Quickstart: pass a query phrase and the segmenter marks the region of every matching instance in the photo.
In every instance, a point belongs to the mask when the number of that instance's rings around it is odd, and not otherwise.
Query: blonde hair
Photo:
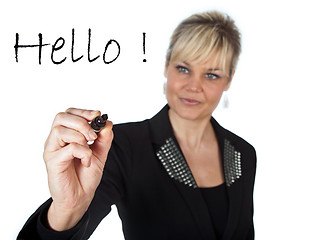
[[[225,70],[227,61],[230,61],[228,73],[229,76],[236,67],[241,50],[241,35],[233,20],[226,14],[216,11],[211,11],[198,14],[195,14],[182,21],[176,28],[171,36],[170,43],[166,56],[166,66],[172,61],[177,60],[184,61],[205,62],[212,57],[215,57],[215,61],[219,61],[220,66]]]

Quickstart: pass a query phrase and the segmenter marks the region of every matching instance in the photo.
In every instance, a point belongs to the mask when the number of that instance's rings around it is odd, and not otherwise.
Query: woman
[[[168,104],[153,118],[140,122],[115,125],[112,131],[112,123],[108,122],[105,128],[96,135],[87,123],[101,112],[70,108],[56,116],[49,136],[45,145],[44,157],[48,174],[49,186],[52,198],[43,204],[29,219],[19,234],[19,239],[87,239],[102,219],[109,213],[112,204],[116,204],[123,226],[125,239],[254,239],[253,214],[253,188],[255,175],[256,157],[254,148],[244,140],[223,128],[211,116],[218,104],[223,92],[228,89],[233,77],[240,52],[240,34],[233,21],[226,15],[215,11],[194,15],[183,21],[174,31],[166,57],[165,74],[166,78],[165,91]],[[87,141],[96,140],[89,148]]]

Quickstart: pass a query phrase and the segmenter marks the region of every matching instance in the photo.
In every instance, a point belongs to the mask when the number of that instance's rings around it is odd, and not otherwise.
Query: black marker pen
[[[108,120],[108,115],[106,114],[101,115],[103,116],[99,116],[95,118],[95,119],[90,122],[90,125],[93,130],[95,133],[99,133],[101,130],[106,124],[107,118]],[[87,141],[88,145],[90,145],[94,143],[94,141]]]
[[[101,131],[100,130],[106,125],[107,118],[108,120],[108,115],[106,114],[101,115],[103,116],[99,116],[95,118],[95,119],[91,121],[90,125],[93,130],[97,133]]]

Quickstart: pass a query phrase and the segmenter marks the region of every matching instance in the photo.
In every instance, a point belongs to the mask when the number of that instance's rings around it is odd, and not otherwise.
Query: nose
[[[186,90],[192,92],[201,92],[202,90],[202,86],[201,79],[199,77],[195,76],[191,76],[188,80],[186,87]]]

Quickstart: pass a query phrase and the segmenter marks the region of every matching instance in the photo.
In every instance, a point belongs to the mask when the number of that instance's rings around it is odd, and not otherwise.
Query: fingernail
[[[96,114],[100,111],[96,110],[92,110],[94,111],[91,111],[91,115],[98,115]]]
[[[97,137],[96,133],[92,130],[90,130],[89,133],[89,137],[94,140],[94,139],[98,138]]]

